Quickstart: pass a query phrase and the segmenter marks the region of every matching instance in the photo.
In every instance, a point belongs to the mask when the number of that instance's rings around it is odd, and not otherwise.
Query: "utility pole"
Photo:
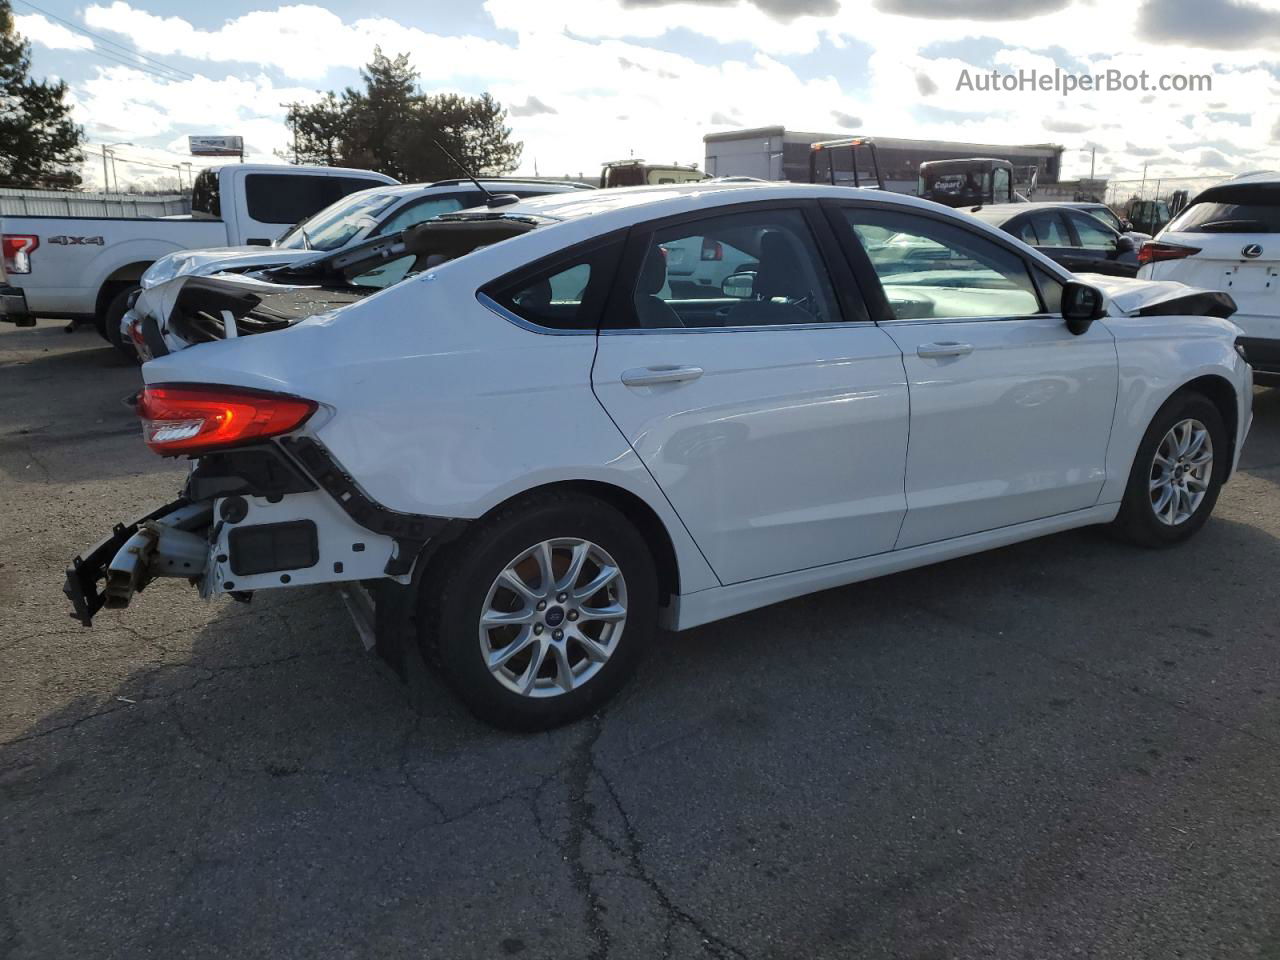
[[[111,171],[114,172],[115,168],[115,156],[112,148],[119,146],[135,146],[130,142],[117,142],[101,145],[103,161],[104,181],[104,194],[110,193],[111,189],[108,168],[108,158],[110,155],[111,165]],[[117,180],[117,193],[118,191],[118,178]]]
[[[1091,150],[1091,160],[1090,179],[1091,181],[1095,179],[1096,149],[1097,149],[1095,145]]]

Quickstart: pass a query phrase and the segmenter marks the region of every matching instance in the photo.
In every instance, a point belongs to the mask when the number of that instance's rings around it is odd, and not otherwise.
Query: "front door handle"
[[[624,371],[621,376],[622,384],[629,386],[645,386],[693,381],[702,376],[704,369],[694,366],[650,366],[652,367],[635,368]]]
[[[948,341],[931,343],[922,345],[917,348],[917,354],[920,358],[931,359],[951,358],[964,356],[973,352],[972,344]]]

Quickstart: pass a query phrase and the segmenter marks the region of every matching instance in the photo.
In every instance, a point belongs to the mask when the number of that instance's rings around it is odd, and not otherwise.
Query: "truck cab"
[[[1013,166],[1008,161],[992,158],[967,158],[925,162],[920,165],[918,196],[955,208],[1011,203],[1021,200],[1014,191]]]
[[[707,178],[706,174],[693,165],[667,164],[649,164],[641,158],[608,162],[603,165],[599,188],[683,183],[700,181]]]
[[[877,147],[873,139],[866,137],[852,137],[813,143],[810,148],[809,163],[810,182],[884,190],[885,186],[878,159]]]
[[[226,229],[227,245],[269,246],[289,228],[349,194],[381,183],[394,185],[395,179],[371,171],[332,167],[301,168],[279,165],[228,164],[203,170],[194,180],[191,219],[222,221]]]

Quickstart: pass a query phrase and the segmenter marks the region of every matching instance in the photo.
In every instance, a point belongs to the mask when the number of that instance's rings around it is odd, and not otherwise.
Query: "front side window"
[[[1085,249],[1105,251],[1111,251],[1116,248],[1115,235],[1106,230],[1102,225],[1086,215],[1076,214],[1069,214],[1080,240],[1080,246]]]
[[[633,281],[630,317],[621,317],[620,327],[651,329],[793,325],[835,322],[841,319],[827,271],[804,215],[796,210],[774,209],[710,217],[656,230],[647,238],[639,270]]]
[[[452,194],[450,195],[430,198],[408,205],[389,218],[377,232],[383,235],[395,233],[416,225],[441,214],[457,211],[472,204],[463,202],[463,198],[467,194]]]
[[[1025,263],[1017,254],[995,242],[961,226],[923,216],[891,210],[845,209],[843,213],[862,244],[881,283],[894,317],[901,320],[1004,317],[1024,316],[1041,312],[1041,304]],[[875,243],[875,228],[890,228],[896,232],[888,243]]]
[[[1098,219],[1118,233],[1124,232],[1122,223],[1115,213],[1109,207],[1100,207],[1096,208],[1087,208],[1084,212]]]

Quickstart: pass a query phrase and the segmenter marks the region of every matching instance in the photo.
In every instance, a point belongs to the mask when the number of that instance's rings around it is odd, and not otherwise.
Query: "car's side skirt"
[[[688,629],[796,597],[960,557],[1075,528],[1109,522],[1116,518],[1120,505],[1116,502],[970,535],[852,560],[678,596],[663,613],[663,627],[673,630]]]

